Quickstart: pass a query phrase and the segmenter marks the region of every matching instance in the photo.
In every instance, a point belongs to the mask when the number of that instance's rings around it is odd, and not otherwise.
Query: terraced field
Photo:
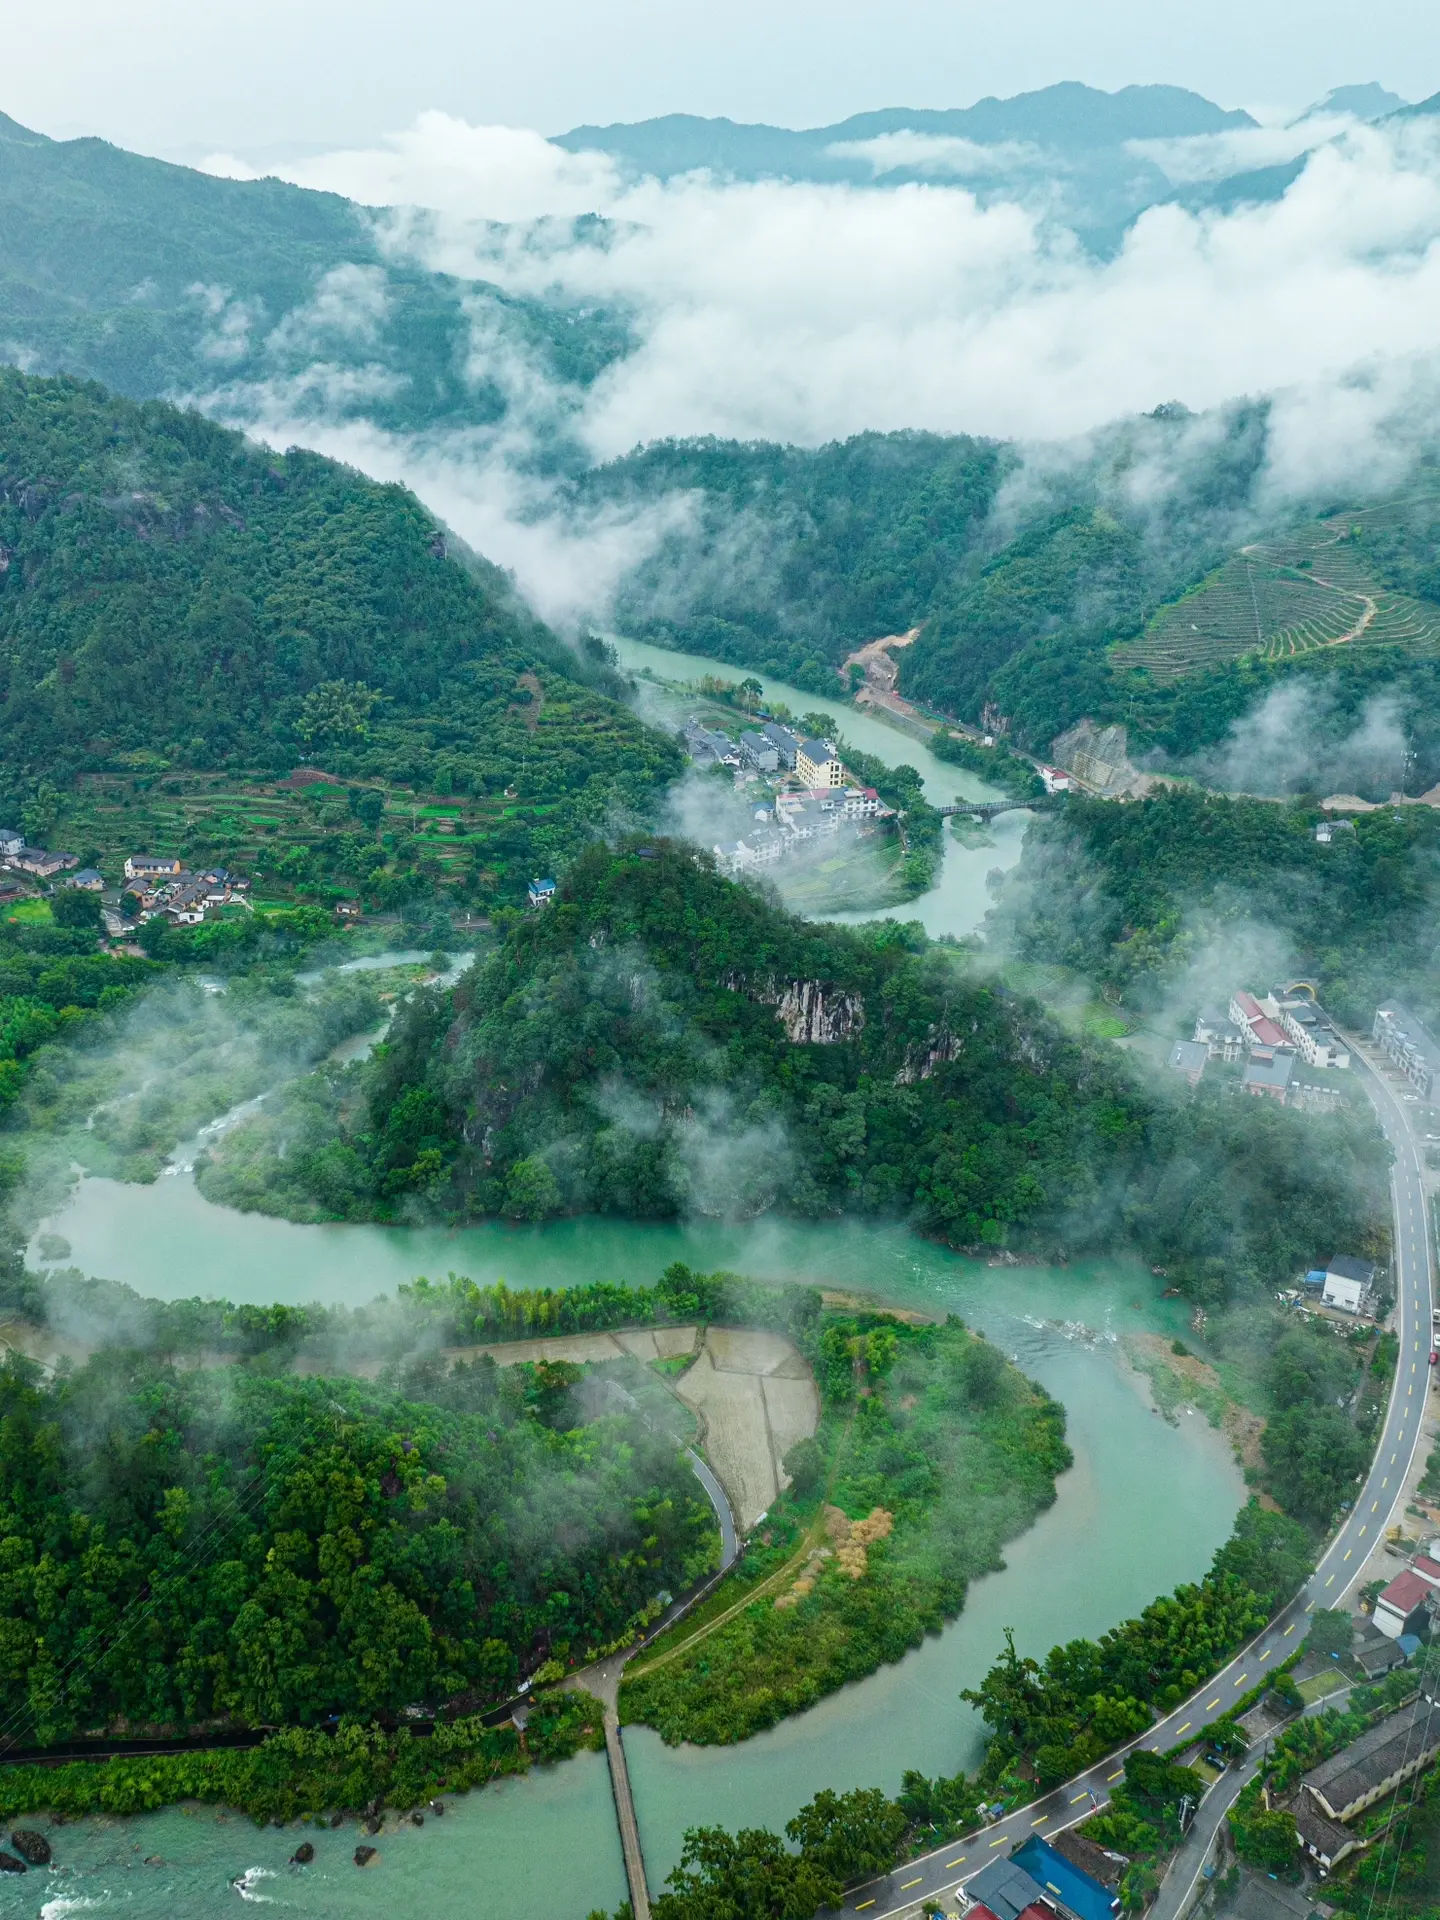
[[[1276,660],[1334,646],[1391,645],[1417,655],[1440,654],[1440,607],[1385,588],[1372,571],[1362,546],[1351,536],[1353,526],[1379,527],[1387,516],[1404,510],[1403,502],[1314,523],[1281,540],[1244,548],[1179,600],[1160,608],[1140,638],[1114,648],[1111,659],[1119,670],[1140,668],[1162,681],[1251,655]]]

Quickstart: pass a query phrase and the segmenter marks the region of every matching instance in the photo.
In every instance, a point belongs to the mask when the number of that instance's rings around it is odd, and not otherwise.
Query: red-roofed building
[[[1230,1020],[1245,1034],[1247,1047],[1285,1048],[1288,1044],[1285,1032],[1276,1022],[1267,1016],[1254,996],[1247,992],[1237,991],[1232,997],[1229,1009]]]
[[[1413,1557],[1409,1564],[1409,1569],[1436,1589],[1440,1589],[1440,1564],[1423,1552]]]
[[[1436,1588],[1430,1581],[1411,1568],[1398,1575],[1382,1592],[1375,1602],[1374,1618],[1375,1626],[1393,1640],[1409,1632],[1417,1632],[1428,1624],[1429,1617],[1436,1604]]]

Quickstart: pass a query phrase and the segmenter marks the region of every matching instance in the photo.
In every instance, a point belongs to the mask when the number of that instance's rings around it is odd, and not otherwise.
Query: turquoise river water
[[[242,1301],[365,1301],[420,1273],[565,1285],[599,1277],[651,1282],[671,1259],[856,1289],[932,1314],[953,1311],[983,1329],[1066,1406],[1075,1465],[1060,1481],[1056,1504],[1008,1550],[1006,1570],[974,1584],[961,1619],[904,1660],[741,1747],[668,1749],[646,1729],[625,1736],[650,1879],[657,1887],[676,1860],[686,1826],[781,1825],[820,1788],[875,1784],[894,1791],[905,1767],[949,1773],[977,1757],[979,1724],[957,1694],[986,1670],[1010,1625],[1021,1650],[1041,1655],[1058,1639],[1098,1632],[1208,1565],[1245,1493],[1228,1446],[1197,1417],[1164,1424],[1122,1356],[1125,1333],[1181,1331],[1180,1317],[1142,1267],[1110,1260],[1057,1269],[991,1268],[892,1228],[863,1223],[636,1224],[586,1219],[527,1229],[494,1223],[454,1232],[297,1225],[213,1207],[180,1170],[146,1188],[87,1178],[43,1227],[69,1240],[73,1264],[162,1298],[203,1292]],[[299,1837],[203,1809],[79,1823],[55,1832],[57,1868],[0,1882],[0,1912],[54,1919],[93,1912],[133,1920],[205,1920],[253,1903],[300,1915],[507,1916],[507,1920],[574,1920],[626,1897],[604,1756],[588,1756],[452,1802],[445,1819],[381,1838],[381,1860],[363,1873],[351,1864],[356,1830],[314,1834],[317,1862],[303,1871],[285,1865]],[[1018,857],[1023,815],[998,822],[995,848],[970,852],[951,841],[936,891],[899,911],[936,931],[969,932],[984,912],[984,871]],[[977,796],[978,783],[878,720],[846,714],[844,732],[865,750],[918,766],[933,797]],[[729,668],[630,645],[626,661],[688,675]],[[799,711],[814,697],[767,682],[767,690]]]

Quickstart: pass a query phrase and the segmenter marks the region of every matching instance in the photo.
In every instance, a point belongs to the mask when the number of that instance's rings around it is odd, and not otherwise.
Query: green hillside
[[[26,367],[94,378],[135,399],[229,390],[240,411],[247,385],[280,394],[293,418],[353,412],[399,430],[439,424],[485,425],[505,415],[507,394],[471,361],[472,326],[480,314],[494,335],[563,382],[586,382],[630,343],[624,320],[593,309],[509,297],[497,288],[407,268],[380,246],[373,213],[342,198],[267,179],[240,183],[127,152],[97,138],[54,141],[0,114],[0,353]]]
[[[102,849],[138,829],[168,826],[147,813],[163,795],[180,798],[163,850],[192,853],[201,839],[220,852],[279,824],[253,788],[306,762],[340,781],[339,814],[307,801],[311,826],[349,843],[330,849],[336,869],[359,880],[409,870],[424,891],[426,850],[376,836],[387,806],[410,815],[411,836],[433,807],[466,837],[469,873],[515,895],[537,853],[558,864],[614,805],[641,810],[680,764],[677,749],[602,690],[620,687],[601,657],[576,655],[522,607],[499,571],[461,551],[410,494],[303,451],[276,457],[196,415],[154,401],[141,407],[91,386],[0,371],[0,805],[37,840],[63,825]],[[228,804],[224,845],[212,818],[218,796]]]
[[[1137,639],[1115,646],[1111,658],[1118,669],[1142,668],[1157,679],[1170,679],[1249,655],[1273,662],[1287,661],[1321,648],[1393,646],[1418,657],[1440,653],[1440,607],[1390,589],[1383,554],[1386,537],[1406,524],[1408,504],[1389,503],[1320,520],[1282,538],[1245,547],[1178,601],[1160,607]]]

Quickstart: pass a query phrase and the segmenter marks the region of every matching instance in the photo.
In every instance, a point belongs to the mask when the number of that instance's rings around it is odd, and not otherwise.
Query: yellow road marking
[[[1112,1782],[1122,1776],[1124,1770],[1123,1768],[1107,1777],[1107,1783]]]
[[[992,1849],[996,1846],[1004,1844],[1007,1836],[1003,1834],[990,1842],[989,1844]]]
[[[1382,1490],[1388,1487],[1388,1475],[1382,1481]]]
[[[1286,1628],[1283,1637],[1286,1637],[1295,1631],[1297,1623],[1292,1622],[1290,1626]]]
[[[1343,1558],[1346,1562],[1352,1556],[1353,1550],[1348,1548]]]
[[[1269,1658],[1273,1649],[1267,1649],[1259,1656],[1262,1663],[1265,1659]]]
[[[947,1871],[961,1864],[966,1860],[968,1856],[959,1856],[954,1860],[945,1864],[945,1870]]]
[[[1359,1530],[1359,1537],[1363,1537],[1368,1529],[1367,1525],[1362,1525]]]
[[[1220,1704],[1220,1697],[1218,1696],[1206,1704],[1206,1711],[1209,1711]]]
[[[1032,1821],[1032,1827],[1044,1824],[1052,1816],[1045,1814]]]
[[[916,1876],[915,1878],[900,1885],[900,1890],[906,1890],[915,1885],[920,1884],[922,1876]]]
[[[1190,1727],[1192,1723],[1188,1721],[1177,1729],[1177,1737],[1187,1731]]]
[[[858,1905],[856,1909],[857,1912],[866,1910],[876,1904],[875,1899],[873,1898]]]
[[[1372,1504],[1372,1514],[1378,1507],[1378,1497]]]
[[[1241,1674],[1233,1683],[1236,1688],[1242,1685],[1249,1676],[1246,1674]]]
[[[1077,1804],[1081,1801],[1089,1797],[1087,1791],[1072,1797],[1071,1804]]]
[[[1327,1587],[1332,1584],[1336,1576],[1332,1573],[1326,1581],[1325,1586]]]

